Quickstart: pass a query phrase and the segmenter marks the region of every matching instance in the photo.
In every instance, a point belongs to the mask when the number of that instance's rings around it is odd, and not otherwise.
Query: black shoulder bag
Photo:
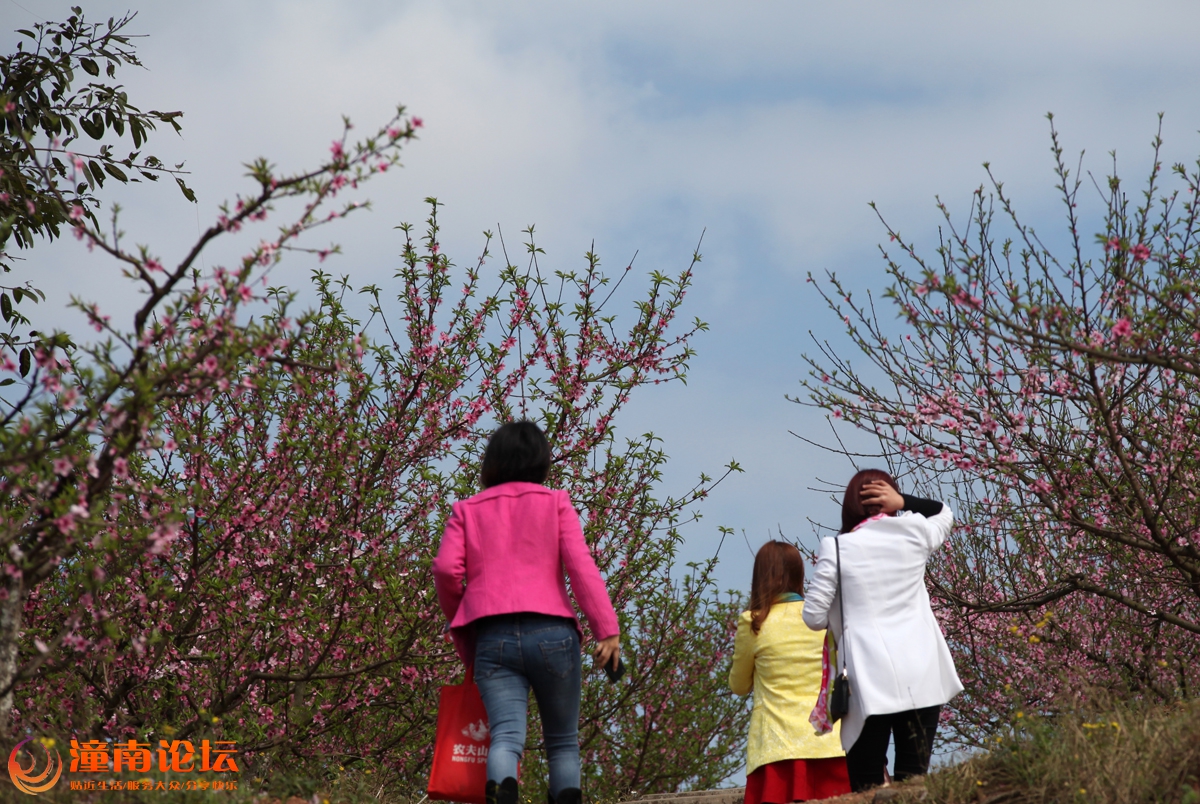
[[[829,714],[831,722],[836,722],[848,714],[851,694],[850,685],[846,669],[846,648],[845,641],[846,626],[844,616],[843,592],[840,568],[840,542],[835,536],[835,546],[837,557],[837,566],[839,609],[839,613],[841,621],[842,639],[838,647],[838,657],[841,668],[834,680],[830,697],[829,708]]]

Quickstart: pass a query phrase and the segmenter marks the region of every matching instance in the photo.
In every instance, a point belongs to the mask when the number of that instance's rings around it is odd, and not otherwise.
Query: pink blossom
[[[1140,243],[1130,248],[1130,253],[1133,258],[1138,261],[1146,261],[1151,255],[1151,250],[1145,245]]]
[[[1132,323],[1126,318],[1121,318],[1113,325],[1112,330],[1113,335],[1117,338],[1122,338],[1126,337],[1132,333]]]
[[[262,241],[259,246],[260,252],[258,261],[261,265],[265,265],[269,264],[276,254],[278,250],[278,244]]]
[[[423,127],[423,122],[422,118],[418,117],[412,117],[412,126],[415,128],[419,128]]]
[[[70,221],[80,221],[84,216],[84,210],[82,206],[78,204],[73,204],[69,214]]]
[[[165,553],[172,542],[176,539],[179,534],[178,528],[173,526],[163,526],[159,525],[148,539],[149,545],[147,552],[152,555],[161,555]]]

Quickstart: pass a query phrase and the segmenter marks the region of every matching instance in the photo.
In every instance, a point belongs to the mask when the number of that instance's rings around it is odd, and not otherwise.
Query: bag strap
[[[837,569],[839,612],[839,616],[842,628],[842,644],[838,646],[838,656],[844,672],[846,665],[845,625],[842,581],[840,567],[840,546],[839,537],[835,535],[835,547],[837,563]]]
[[[466,666],[464,680],[463,684],[470,684],[474,683],[473,672],[473,662],[472,662]]]

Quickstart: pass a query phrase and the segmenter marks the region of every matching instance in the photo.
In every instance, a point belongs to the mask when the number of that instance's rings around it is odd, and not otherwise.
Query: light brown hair
[[[756,555],[753,569],[750,600],[751,626],[754,633],[758,634],[779,594],[788,592],[803,593],[804,575],[804,564],[798,548],[794,545],[784,541],[770,541],[763,545]]]

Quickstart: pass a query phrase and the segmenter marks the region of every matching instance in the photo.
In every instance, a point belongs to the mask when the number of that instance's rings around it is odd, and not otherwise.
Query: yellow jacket
[[[743,612],[738,621],[733,662],[729,676],[730,687],[735,694],[744,695],[753,691],[753,703],[748,736],[746,774],[750,773],[760,766],[786,759],[830,758],[844,756],[840,743],[840,723],[827,735],[817,736],[808,719],[819,693],[821,677],[821,660],[825,631],[812,631],[802,620],[803,601],[775,603],[757,635],[751,629],[751,611]]]

